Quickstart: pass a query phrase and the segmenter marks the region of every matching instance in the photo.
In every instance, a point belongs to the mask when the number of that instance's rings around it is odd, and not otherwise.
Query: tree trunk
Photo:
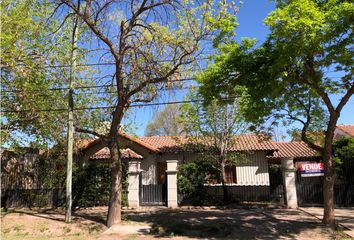
[[[223,199],[224,203],[228,203],[229,201],[228,190],[226,184],[225,186],[226,180],[225,166],[225,162],[224,158],[221,162],[221,180],[223,192]]]
[[[335,178],[333,169],[331,168],[327,174],[325,170],[325,175],[323,185],[324,206],[324,210],[323,223],[327,225],[334,226],[335,222],[334,207],[334,184]]]
[[[325,171],[323,183],[323,189],[324,209],[323,222],[324,224],[333,226],[335,222],[334,209],[334,184],[335,178],[333,162],[332,155],[332,150],[331,148],[332,144],[329,145],[324,148],[323,159],[325,167]]]
[[[323,183],[323,193],[324,207],[323,224],[329,225],[333,227],[335,223],[334,206],[334,187],[335,177],[333,159],[332,152],[332,148],[334,133],[338,116],[333,116],[333,114],[330,118],[327,129],[325,137],[325,143],[322,155],[325,168],[325,171]]]
[[[111,227],[113,225],[121,223],[121,203],[122,181],[122,177],[121,158],[120,154],[119,149],[118,139],[115,137],[113,141],[110,145],[111,163],[111,187],[109,205],[107,221],[107,227]]]

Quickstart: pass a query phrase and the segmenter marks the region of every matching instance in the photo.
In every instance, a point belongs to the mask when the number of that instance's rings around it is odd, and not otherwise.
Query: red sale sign
[[[313,162],[311,163],[302,163],[300,164],[300,168],[301,176],[304,177],[322,176],[324,175],[324,164],[322,163]]]

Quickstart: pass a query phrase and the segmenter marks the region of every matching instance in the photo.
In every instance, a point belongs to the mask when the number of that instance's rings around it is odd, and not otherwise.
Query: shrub
[[[206,161],[197,160],[192,162],[181,164],[178,168],[178,190],[179,194],[183,196],[184,199],[190,199],[192,204],[200,204],[203,202],[206,195],[204,190],[204,186],[208,181],[209,178],[215,179],[214,175],[218,176],[218,172],[213,168],[211,164]]]
[[[334,161],[336,165],[336,172],[339,178],[346,180],[348,182],[354,182],[354,175],[353,177],[354,169],[354,138],[343,138],[333,143],[333,147],[334,157]]]
[[[109,201],[111,181],[111,174],[110,165],[106,163],[102,163],[98,164],[89,164],[81,168],[76,168],[73,174],[73,209],[83,207],[87,207],[108,205]],[[126,164],[123,164],[123,172],[122,195],[122,206],[127,206],[127,190],[128,186],[127,179],[127,169]]]

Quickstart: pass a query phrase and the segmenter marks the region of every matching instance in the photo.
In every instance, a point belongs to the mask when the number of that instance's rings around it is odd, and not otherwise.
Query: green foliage
[[[63,188],[65,187],[66,171],[66,160],[65,156],[40,156],[38,160],[38,164],[36,166],[36,170],[38,175],[38,179],[39,185],[41,188],[48,189],[58,189]]]
[[[208,104],[205,103],[202,95],[198,92],[192,89],[186,100],[192,100],[196,102],[183,104],[181,107],[181,114],[179,120],[183,125],[188,138],[188,143],[185,147],[192,148],[202,156],[215,164],[215,167],[220,169],[221,161],[225,160],[229,165],[237,161],[236,154],[229,151],[238,143],[235,140],[235,136],[244,133],[248,130],[248,125],[244,120],[242,111],[247,102],[247,95],[241,95],[238,98],[214,99]]]
[[[189,163],[181,164],[178,168],[178,191],[183,194],[192,194],[196,192],[202,188],[204,183],[206,182],[205,180],[207,176],[206,172],[204,172],[202,166],[194,162]]]
[[[258,47],[254,39],[244,39],[241,43],[231,42],[218,49],[219,53],[213,57],[214,63],[208,66],[206,70],[197,77],[202,84],[201,92],[209,102],[215,97],[221,99],[225,94],[230,96],[238,94],[237,86],[241,86],[249,94],[249,103],[244,112],[247,120],[260,124],[267,120],[271,116],[280,119],[286,120],[286,124],[296,121],[306,126],[307,131],[319,131],[325,128],[331,107],[328,98],[329,93],[344,94],[348,91],[351,97],[350,88],[353,84],[353,49],[349,46],[353,45],[353,20],[354,4],[350,1],[321,1],[303,0],[285,1],[277,1],[277,9],[268,15],[265,21],[271,31],[266,41]],[[334,71],[335,73],[327,74]]]
[[[14,181],[23,185],[27,182],[33,183],[34,190],[23,191],[21,198],[30,205],[38,207],[44,207],[51,202],[50,195],[51,190],[55,195],[58,190],[58,195],[57,204],[62,207],[65,203],[65,194],[66,170],[66,157],[61,155],[51,154],[45,155],[44,153],[34,160],[34,164],[29,166],[17,168],[10,171],[10,176],[16,170],[23,169],[20,175],[18,174],[11,178],[8,177],[9,173],[4,172],[2,177],[8,181]],[[74,208],[108,205],[109,195],[110,197],[111,171],[109,163],[90,163],[80,167],[74,160],[73,171],[73,206]],[[124,161],[123,167],[122,196],[122,206],[127,206],[128,202],[127,196],[128,192],[128,176],[127,165]],[[53,195],[53,199],[57,198]],[[17,185],[10,185],[13,187]]]
[[[73,18],[69,17],[63,21],[56,14],[55,5],[46,0],[41,1],[27,0],[20,0],[10,1],[6,0],[1,2],[2,13],[1,18],[2,25],[1,44],[2,68],[1,74],[2,96],[2,110],[7,111],[2,114],[1,123],[2,144],[27,146],[33,144],[43,147],[63,142],[66,136],[65,132],[67,113],[67,90],[69,75],[69,67],[48,67],[52,65],[70,65],[71,53],[71,39],[73,28]],[[90,105],[97,100],[96,97],[82,98],[87,95],[87,89],[75,91],[75,107],[78,108]],[[80,117],[76,119],[77,126],[87,123],[91,114],[87,111],[80,111]],[[76,78],[75,86],[86,85],[93,85],[93,79]],[[82,62],[86,56],[83,48],[79,46],[77,62]],[[79,66],[78,71],[82,77],[90,74],[90,70]],[[80,40],[84,43],[86,30],[84,26],[79,31]],[[46,111],[49,109],[58,109],[62,111]],[[64,88],[61,90],[49,90],[53,88]]]
[[[242,107],[247,101],[247,95],[241,95],[237,98],[212,99],[208,105],[204,103],[202,95],[197,92],[192,90],[186,100],[195,100],[190,103],[182,104],[180,120],[182,122],[188,137],[188,142],[185,144],[187,149],[193,149],[193,152],[197,153],[197,157],[213,168],[218,174],[214,180],[220,180],[223,186],[224,196],[224,202],[228,201],[228,197],[227,188],[225,187],[226,179],[225,167],[233,165],[238,162],[240,153],[233,151],[237,144],[236,135],[246,132],[248,124],[244,120],[242,113]],[[184,185],[194,187],[187,182]]]
[[[354,176],[353,178],[354,168],[354,138],[350,138],[349,137],[345,138],[342,138],[334,142],[333,147],[334,156],[334,160],[336,164],[336,171],[339,176],[339,178],[342,178],[349,182],[354,182]]]
[[[301,139],[314,149],[321,152],[325,165],[325,178],[329,179],[324,186],[325,207],[323,223],[334,224],[333,197],[333,179],[334,170],[331,164],[333,135],[338,120],[342,110],[354,93],[353,70],[354,62],[353,53],[354,34],[353,29],[354,7],[353,1],[347,0],[326,0],[322,1],[306,0],[279,0],[275,11],[269,14],[265,21],[270,28],[270,33],[264,43],[258,47],[250,39],[239,43],[231,43],[219,49],[220,56],[214,58],[214,63],[198,78],[202,84],[201,93],[210,99],[214,96],[220,99],[225,95],[235,95],[234,86],[243,86],[249,95],[249,105],[245,115],[247,119],[259,124],[263,123],[271,117],[275,117],[275,122],[279,119],[285,119],[290,124],[296,122],[301,124]],[[308,137],[308,132],[316,132],[326,129],[325,135],[324,146],[321,146]],[[335,102],[334,98],[340,100]]]
[[[108,205],[110,195],[111,177],[111,172],[110,165],[106,163],[93,164],[92,163],[80,168],[76,167],[73,172],[73,209],[84,207],[100,206],[104,206]],[[128,181],[127,183],[128,177],[127,168],[126,164],[123,164],[122,199],[122,206],[128,206],[128,201],[127,197]]]
[[[43,59],[45,54],[50,54],[45,40],[49,40],[49,36],[45,36],[57,25],[54,20],[52,26],[45,29],[46,17],[50,10],[49,3],[44,0],[40,6],[36,1],[28,0],[23,1],[1,1],[2,12],[1,16],[2,26],[2,30],[1,39],[2,43],[1,52],[3,65],[1,75],[2,89],[7,91],[18,90],[18,92],[2,92],[2,106],[7,110],[18,111],[24,109],[29,109],[27,113],[21,112],[17,112],[5,113],[2,117],[2,133],[5,138],[3,141],[15,139],[14,133],[19,129],[24,130],[30,135],[37,133],[37,138],[41,139],[40,135],[47,137],[52,134],[49,129],[43,126],[48,126],[48,122],[44,120],[46,115],[47,119],[55,114],[45,114],[32,111],[35,108],[48,107],[48,101],[53,107],[58,106],[56,101],[60,94],[58,91],[48,96],[37,96],[46,92],[50,84],[46,79],[44,66],[47,59]],[[42,125],[43,129],[41,133],[37,131]],[[59,120],[56,124],[61,125]],[[34,90],[38,90],[38,92],[31,92]]]
[[[203,200],[205,196],[204,188],[204,184],[208,184],[208,179],[212,178],[213,179],[219,179],[220,175],[219,176],[219,171],[215,170],[211,163],[207,161],[203,160],[197,160],[192,162],[186,163],[179,165],[178,170],[178,192],[184,196],[184,197],[191,198],[195,201],[199,202]]]
[[[73,209],[80,207],[86,207],[102,205],[107,205],[109,200],[110,184],[110,169],[108,164],[89,164],[81,168],[75,168],[73,176]]]

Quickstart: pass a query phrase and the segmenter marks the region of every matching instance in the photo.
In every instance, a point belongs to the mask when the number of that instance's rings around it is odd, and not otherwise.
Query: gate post
[[[140,162],[139,160],[135,160],[133,161],[129,161],[128,176],[128,184],[129,182],[128,189],[128,204],[129,208],[139,208],[140,205],[139,200],[139,182],[140,166]]]
[[[178,197],[177,190],[177,170],[178,160],[167,160],[167,172],[166,170],[167,176],[167,207],[172,208],[177,208],[178,206],[178,200],[177,195]]]
[[[292,208],[297,208],[298,206],[297,200],[296,183],[296,170],[293,163],[293,158],[283,158],[281,161],[282,166],[282,170],[283,180],[285,191],[286,201],[287,207]]]

